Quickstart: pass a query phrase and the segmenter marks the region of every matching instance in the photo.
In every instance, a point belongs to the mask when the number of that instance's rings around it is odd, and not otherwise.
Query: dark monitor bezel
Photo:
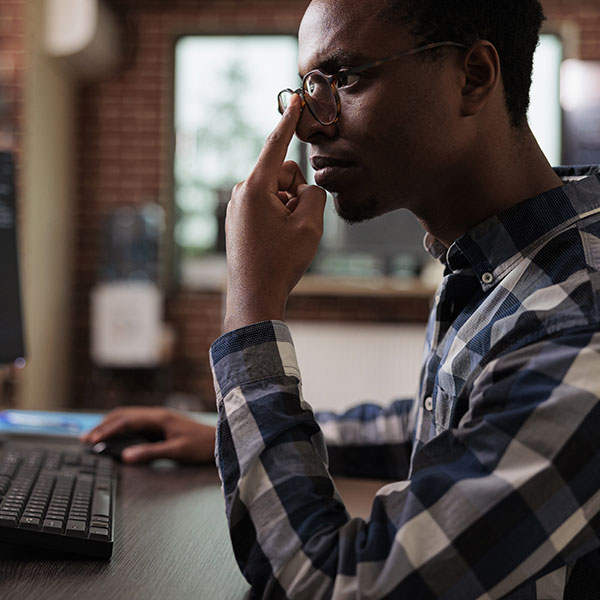
[[[19,224],[15,176],[15,165],[13,154],[9,151],[0,151],[0,365],[11,365],[25,357],[25,348],[23,328],[23,317],[20,270],[18,228]]]

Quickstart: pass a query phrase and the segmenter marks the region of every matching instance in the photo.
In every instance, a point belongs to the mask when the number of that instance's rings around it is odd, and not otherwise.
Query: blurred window
[[[179,258],[180,279],[193,286],[208,284],[213,272],[218,279],[222,270],[222,254],[224,249],[223,226],[225,207],[233,186],[247,177],[267,136],[279,120],[276,98],[280,89],[293,85],[297,78],[297,38],[289,35],[274,35],[212,36],[186,36],[179,39],[175,49],[175,126],[176,142],[174,172],[176,219],[174,236]],[[301,153],[301,144],[295,139],[289,150],[289,158],[304,163]]]
[[[561,165],[562,145],[562,116],[560,102],[560,69],[563,58],[563,45],[560,37],[552,34],[543,34],[534,57],[534,65],[528,119],[531,128],[547,158],[552,165]]]

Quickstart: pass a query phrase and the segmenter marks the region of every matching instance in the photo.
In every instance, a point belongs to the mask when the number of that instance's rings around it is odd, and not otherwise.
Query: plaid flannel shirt
[[[447,266],[428,323],[420,390],[415,401],[397,401],[385,408],[365,404],[342,415],[314,414],[302,395],[301,379],[290,334],[284,322],[262,322],[225,334],[212,345],[211,355],[218,405],[217,457],[235,556],[256,597],[316,599],[329,598],[485,599],[506,597],[510,599],[600,597],[600,581],[600,410],[600,171],[589,168],[581,181],[577,169],[561,171],[570,183],[522,202],[477,226],[447,249],[431,238],[427,245]],[[349,516],[334,486],[330,472],[396,479],[377,492],[368,521]]]

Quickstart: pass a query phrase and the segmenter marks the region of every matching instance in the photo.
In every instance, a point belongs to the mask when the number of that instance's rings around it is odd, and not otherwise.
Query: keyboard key
[[[95,527],[91,527],[89,533],[89,537],[93,539],[105,540],[109,540],[109,531],[107,528]]]
[[[68,505],[69,503],[69,496],[66,497],[54,495],[51,499],[50,501],[50,505]]]
[[[111,498],[109,493],[105,490],[97,489],[94,494],[92,506],[92,515],[97,516],[108,516],[110,513],[110,504]]]
[[[36,530],[40,529],[41,523],[41,518],[27,517],[22,517],[20,521],[20,528],[27,529]]]
[[[86,513],[82,513],[72,512],[70,513],[69,514],[69,520],[82,521],[87,522],[88,520],[88,514]]]
[[[43,531],[54,533],[62,533],[64,526],[64,520],[58,520],[46,518],[43,524]]]
[[[0,526],[7,527],[16,527],[17,525],[17,515],[0,514]]]
[[[104,523],[108,523],[110,520],[110,518],[106,516],[97,515],[93,515],[93,520],[96,521]]]
[[[46,519],[48,520],[63,521],[65,520],[66,514],[65,512],[60,513],[54,512],[48,512],[46,515]]]
[[[83,457],[81,462],[84,467],[95,467],[97,463],[97,458],[92,455],[88,455],[90,456],[85,456]]]
[[[86,522],[77,520],[68,520],[66,530],[66,534],[76,537],[85,537],[86,533]]]
[[[71,465],[75,466],[79,464],[80,460],[80,458],[78,454],[70,453],[66,453],[64,457],[63,458],[63,463],[66,465]]]

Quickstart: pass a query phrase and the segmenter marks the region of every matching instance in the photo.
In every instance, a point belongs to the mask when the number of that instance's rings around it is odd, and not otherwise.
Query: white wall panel
[[[302,375],[304,398],[317,410],[344,410],[360,402],[367,401],[383,404],[397,398],[414,396],[417,389],[424,339],[424,325],[366,324],[290,321],[289,325],[294,341]]]

